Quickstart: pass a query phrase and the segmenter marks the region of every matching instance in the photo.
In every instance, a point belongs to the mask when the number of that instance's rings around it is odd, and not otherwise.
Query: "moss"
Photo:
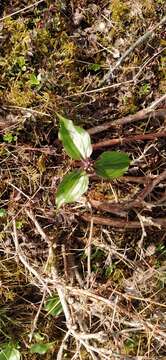
[[[136,96],[131,94],[132,95],[126,96],[124,96],[123,101],[123,110],[124,114],[129,114],[127,113],[134,114],[138,109],[138,107],[136,103]]]
[[[146,16],[149,15],[153,15],[155,12],[155,5],[153,0],[140,0],[140,1],[142,5],[143,11]]]
[[[155,3],[159,5],[164,5],[165,4],[165,0],[155,0]]]
[[[3,58],[5,69],[2,71],[6,70],[6,71],[10,70],[11,72],[11,69],[15,64],[20,56],[26,57],[31,47],[31,43],[30,34],[26,27],[25,23],[18,19],[19,20],[6,19],[4,22],[4,26],[3,31],[8,34],[8,36],[6,44],[4,44],[4,48],[3,50],[5,55]]]
[[[150,93],[151,87],[149,83],[145,82],[144,84],[140,85],[139,90],[139,95],[140,97],[144,97],[146,95]]]
[[[163,72],[163,75],[166,76],[165,69],[166,71],[166,56],[161,56],[160,61],[160,71]]]
[[[75,42],[69,41],[67,42],[66,42],[62,45],[61,49],[61,53],[62,57],[69,59],[70,59],[74,58],[76,51],[77,48],[76,47],[74,43]]]
[[[124,1],[120,0],[112,0],[111,5],[112,16],[112,20],[116,23],[117,23],[118,26],[123,27],[123,23],[126,18],[127,13],[128,15],[129,9],[128,5]]]
[[[37,31],[34,31],[33,38],[33,43],[35,50],[36,53],[41,56],[51,54],[52,51],[54,50],[55,42],[56,41],[55,38],[51,37],[51,35],[49,31],[47,29],[43,28],[41,29],[37,29]]]
[[[166,79],[164,79],[160,81],[159,86],[159,91],[161,94],[165,94],[166,92]]]
[[[28,85],[24,85],[26,86],[22,89],[22,88],[19,82],[15,82],[11,87],[9,92],[7,94],[7,100],[8,100],[10,104],[19,106],[24,107],[30,106],[33,101],[35,97],[35,95]]]

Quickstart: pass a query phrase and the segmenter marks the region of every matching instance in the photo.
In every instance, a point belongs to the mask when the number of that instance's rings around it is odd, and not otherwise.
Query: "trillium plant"
[[[72,121],[67,119],[61,115],[57,114],[60,122],[60,127],[59,131],[58,136],[63,145],[65,151],[69,157],[75,161],[75,168],[78,163],[78,168],[76,168],[72,171],[65,175],[57,190],[56,197],[56,205],[59,209],[63,204],[67,203],[71,203],[76,201],[87,191],[89,182],[89,177],[91,174],[95,174],[103,178],[108,179],[115,179],[123,175],[128,169],[130,161],[128,156],[126,153],[122,152],[111,151],[103,152],[97,160],[95,161],[90,158],[93,150],[92,148],[91,139],[87,131],[80,127],[74,125]]]

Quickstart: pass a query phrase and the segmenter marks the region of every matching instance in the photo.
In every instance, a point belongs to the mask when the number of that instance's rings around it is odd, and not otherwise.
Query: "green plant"
[[[101,65],[96,63],[93,63],[89,65],[88,68],[90,70],[96,72],[100,70],[101,69]]]
[[[54,343],[55,342],[52,342],[48,343],[38,343],[31,345],[30,350],[31,353],[36,353],[42,355],[46,354],[49,351],[53,349]]]
[[[53,316],[59,316],[63,311],[63,309],[58,295],[56,294],[48,298],[46,302],[44,307],[47,312]]]
[[[140,87],[139,91],[139,95],[142,96],[146,95],[150,93],[151,87],[149,83],[145,83]]]
[[[30,74],[29,82],[31,87],[38,87],[40,84],[40,73],[37,77],[33,72],[32,74]]]
[[[13,133],[7,132],[9,133],[5,133],[3,136],[3,139],[5,142],[10,144],[11,143],[17,140],[17,137],[12,134]]]
[[[18,57],[16,62],[19,67],[20,70],[22,71],[26,71],[26,61],[24,56],[20,56]]]
[[[6,217],[7,214],[5,209],[1,208],[0,209],[0,217]]]
[[[56,199],[56,204],[58,209],[64,204],[76,201],[87,191],[89,182],[89,175],[94,174],[94,173],[104,178],[114,179],[119,177],[123,175],[127,170],[130,162],[129,158],[127,154],[123,152],[110,151],[102,153],[97,161],[93,161],[90,157],[93,151],[90,137],[87,131],[80,127],[74,125],[73,122],[58,114],[57,113],[60,123],[60,127],[58,135],[63,145],[66,152],[73,160],[78,161],[79,168],[72,171],[64,177],[57,190]]]
[[[20,360],[21,356],[21,355],[18,349],[18,346],[11,343],[6,343],[1,346],[0,347],[0,360]]]

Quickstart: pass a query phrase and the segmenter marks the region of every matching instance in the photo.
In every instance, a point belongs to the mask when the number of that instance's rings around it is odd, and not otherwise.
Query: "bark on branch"
[[[127,229],[127,228],[132,229],[137,228],[141,228],[141,223],[138,221],[128,221],[121,219],[116,219],[104,217],[97,216],[93,216],[93,223],[95,224],[102,225],[106,225],[118,228],[122,228]],[[155,219],[147,218],[147,221],[143,223],[145,227],[166,227],[166,218],[157,218]],[[91,222],[92,215],[88,213],[85,213],[79,216],[84,220],[88,222]]]
[[[166,131],[159,131],[161,132],[153,133],[143,134],[139,134],[131,136],[124,138],[120,138],[110,139],[99,142],[95,144],[93,144],[93,149],[95,150],[103,147],[107,147],[119,144],[130,143],[130,142],[139,141],[151,140],[155,140],[162,137],[166,137]]]
[[[93,134],[99,133],[105,131],[110,128],[113,127],[127,125],[125,124],[136,122],[147,119],[149,117],[153,118],[154,119],[157,117],[162,118],[166,118],[166,109],[162,108],[162,109],[155,110],[151,108],[149,108],[141,110],[135,114],[129,115],[118,119],[114,121],[110,121],[98,126],[90,128],[88,131],[90,135],[95,135]]]

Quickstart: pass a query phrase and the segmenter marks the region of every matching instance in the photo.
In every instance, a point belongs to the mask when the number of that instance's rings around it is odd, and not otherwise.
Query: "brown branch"
[[[119,181],[124,183],[125,182],[130,183],[128,182],[140,184],[144,184],[144,185],[151,180],[152,180],[157,177],[154,175],[148,175],[146,176],[123,176],[117,179]]]
[[[109,212],[113,214],[115,214],[121,217],[125,217],[127,216],[127,212],[123,209],[123,204],[117,203],[110,203],[106,201],[102,201],[93,199],[89,199],[89,201],[92,207],[98,210]]]
[[[90,128],[88,131],[90,135],[95,135],[93,134],[99,133],[108,129],[112,127],[115,127],[119,125],[122,126],[132,122],[137,122],[143,120],[144,120],[150,116],[153,118],[159,117],[164,118],[166,117],[166,109],[163,108],[163,109],[154,110],[150,108],[145,109],[141,110],[135,114],[129,115],[118,119],[114,121],[110,121],[101,125],[94,127]]]
[[[137,201],[143,200],[151,193],[155,186],[159,184],[162,181],[166,179],[166,170],[163,171],[163,172],[154,179],[149,182],[143,191],[142,191],[137,199]]]
[[[99,142],[95,144],[93,144],[93,150],[98,149],[102,147],[107,147],[119,144],[129,143],[130,142],[137,141],[152,140],[156,140],[157,138],[166,137],[166,131],[161,131],[157,133],[139,134],[135,135],[124,138],[118,138],[110,139]]]
[[[166,201],[166,189],[164,193],[158,201],[156,201],[154,205],[159,205]]]
[[[148,175],[150,176],[123,176],[117,179],[116,181],[126,183],[126,182],[129,183],[129,182],[134,183],[141,184],[145,184],[151,180],[152,180],[157,177],[155,176],[157,175],[150,175],[152,176]],[[90,177],[92,181],[100,180],[101,182],[101,178],[95,174],[91,174]],[[108,179],[103,179],[105,180],[103,181],[112,182],[112,180]]]
[[[116,219],[104,217],[97,216],[93,216],[93,220],[94,224],[101,225],[106,225],[118,228],[123,228],[125,229],[130,228],[128,229],[140,228],[141,226],[140,222],[138,221],[128,221],[121,219]],[[155,219],[151,219],[148,221],[144,222],[144,226],[147,227],[155,226],[157,227],[161,227],[161,226],[165,228],[166,226],[166,218],[157,218]],[[84,220],[88,222],[91,222],[91,214],[85,213],[79,216]]]
[[[153,204],[150,204],[143,201],[137,200],[128,201],[120,203],[116,203],[91,199],[89,201],[92,207],[98,210],[109,212],[117,215],[120,217],[126,217],[129,210],[133,208],[144,208],[147,210],[151,210],[151,209],[153,206]]]
[[[127,211],[131,209],[132,208],[144,208],[147,210],[151,210],[154,205],[155,207],[155,204],[148,203],[143,200],[151,193],[155,186],[159,184],[162,181],[166,179],[166,170],[159,175],[154,178],[153,179],[149,177],[149,178],[144,177],[144,184],[146,184],[145,188],[138,194],[136,199],[131,200],[120,203],[116,203],[112,202],[95,200],[93,199],[89,199],[91,206],[99,210],[106,211],[120,216],[123,217],[127,215]]]

